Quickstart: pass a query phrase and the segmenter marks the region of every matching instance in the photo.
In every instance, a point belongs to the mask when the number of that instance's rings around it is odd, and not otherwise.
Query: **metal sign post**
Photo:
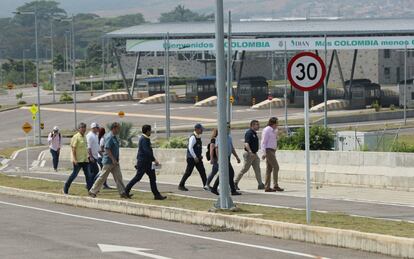
[[[26,173],[30,172],[29,171],[29,163],[28,146],[28,138],[29,138],[28,134],[32,129],[32,125],[31,127],[30,123],[26,122],[22,127],[23,132],[24,131],[26,138]]]
[[[304,107],[305,129],[305,149],[306,171],[306,220],[309,225],[311,221],[311,198],[310,187],[311,183],[310,164],[310,151],[309,116],[309,92],[321,86],[322,85],[326,75],[326,70],[325,65],[321,58],[315,54],[310,52],[302,52],[293,57],[290,61],[288,67],[288,78],[292,86],[304,92]]]

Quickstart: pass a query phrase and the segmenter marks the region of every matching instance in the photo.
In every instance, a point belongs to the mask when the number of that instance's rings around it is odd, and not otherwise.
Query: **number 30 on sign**
[[[324,64],[321,58],[315,54],[310,52],[302,52],[293,57],[290,61],[288,65],[288,78],[291,84],[296,88],[302,91],[311,91],[321,86],[326,75],[326,69]]]

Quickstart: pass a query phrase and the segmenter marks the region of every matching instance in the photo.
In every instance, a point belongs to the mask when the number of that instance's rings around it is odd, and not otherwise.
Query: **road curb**
[[[406,258],[414,258],[414,238],[406,238],[360,232],[356,231],[304,225],[244,217],[231,215],[227,215],[169,207],[142,204],[124,201],[74,196],[32,191],[0,186],[0,194],[8,195],[55,203],[95,209],[126,214],[146,217],[190,224],[215,226],[216,227],[222,227],[245,233],[261,235],[290,240],[302,241],[316,244],[347,248]]]

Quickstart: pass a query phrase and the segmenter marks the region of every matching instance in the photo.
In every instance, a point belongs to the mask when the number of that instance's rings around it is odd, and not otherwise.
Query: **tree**
[[[145,21],[144,16],[140,13],[136,14],[127,15],[116,17],[110,20],[105,24],[118,27],[126,27],[130,26],[139,25],[145,23]]]
[[[187,22],[202,21],[206,21],[211,20],[215,16],[212,14],[207,15],[203,14],[199,14],[190,10],[191,9],[186,9],[184,5],[179,5],[174,8],[176,9],[166,13],[162,13],[159,19],[160,23],[179,22]]]
[[[64,69],[64,58],[62,54],[59,54],[55,56],[54,55],[53,64],[54,69],[55,69],[59,71],[63,71]]]
[[[102,62],[102,45],[100,44],[94,43],[90,43],[87,48],[87,64],[88,66],[97,67],[101,66]]]
[[[62,16],[66,16],[66,11],[60,8],[58,2],[45,0],[38,1],[33,1],[25,4],[17,8],[17,12],[24,12],[37,10],[38,17],[39,21],[45,21],[49,20],[51,16],[55,16],[58,15]],[[13,18],[19,23],[24,26],[33,26],[34,17],[31,15],[17,15]]]

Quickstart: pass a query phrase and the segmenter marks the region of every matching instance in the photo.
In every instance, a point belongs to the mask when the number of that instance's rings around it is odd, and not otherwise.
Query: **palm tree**
[[[138,131],[134,130],[133,131],[132,123],[126,122],[121,122],[120,125],[120,131],[119,135],[120,143],[120,147],[128,147],[133,148],[131,147],[136,147],[133,142],[133,138],[137,137],[138,135]],[[108,130],[110,128],[110,124],[108,124],[107,126]]]

